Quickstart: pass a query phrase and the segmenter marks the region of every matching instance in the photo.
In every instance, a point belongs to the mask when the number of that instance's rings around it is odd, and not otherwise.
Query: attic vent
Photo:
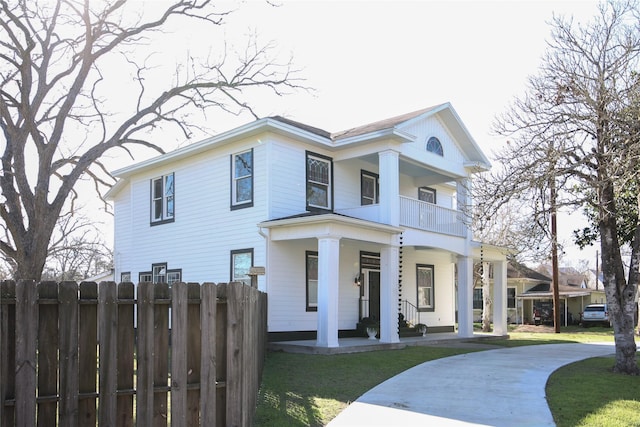
[[[440,156],[443,156],[443,148],[441,143],[437,137],[431,136],[427,141],[426,146],[426,150],[429,152],[436,154]]]

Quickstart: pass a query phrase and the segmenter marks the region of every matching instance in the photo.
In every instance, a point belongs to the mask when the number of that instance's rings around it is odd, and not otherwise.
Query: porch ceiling
[[[332,213],[327,214],[307,215],[260,222],[257,226],[269,230],[270,239],[274,241],[293,240],[327,237],[336,237],[389,245],[395,244],[395,236],[403,232],[403,228],[372,222]]]

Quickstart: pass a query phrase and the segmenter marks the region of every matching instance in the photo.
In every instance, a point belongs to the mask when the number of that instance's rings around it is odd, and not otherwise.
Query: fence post
[[[243,296],[244,284],[236,282],[232,282],[228,284],[227,313],[228,322],[227,327],[227,374],[226,378],[227,392],[227,426],[242,426],[242,414],[244,409],[243,404],[243,389],[245,372],[243,372],[243,354],[242,350],[243,340]]]
[[[78,399],[79,375],[78,370],[79,366],[78,355],[78,283],[69,281],[64,281],[59,286],[59,297],[60,305],[59,318],[60,350],[59,354],[60,378],[59,426],[78,426]]]
[[[217,407],[216,403],[217,375],[216,345],[217,339],[216,327],[217,307],[217,286],[213,283],[203,283],[201,290],[201,357],[200,390],[201,426],[216,426],[216,413]]]

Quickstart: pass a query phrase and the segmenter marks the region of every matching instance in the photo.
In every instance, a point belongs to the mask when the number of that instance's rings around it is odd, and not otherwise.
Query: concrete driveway
[[[380,384],[360,397],[329,423],[329,427],[356,426],[477,426],[555,426],[545,395],[546,382],[551,373],[562,366],[582,359],[615,354],[614,343],[601,344],[553,344],[496,349],[459,355],[427,362],[412,368]]]

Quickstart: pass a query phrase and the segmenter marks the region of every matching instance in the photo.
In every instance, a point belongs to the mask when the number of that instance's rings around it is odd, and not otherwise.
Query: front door
[[[380,319],[380,272],[373,270],[368,270],[367,275],[369,303],[369,317],[378,320]]]

